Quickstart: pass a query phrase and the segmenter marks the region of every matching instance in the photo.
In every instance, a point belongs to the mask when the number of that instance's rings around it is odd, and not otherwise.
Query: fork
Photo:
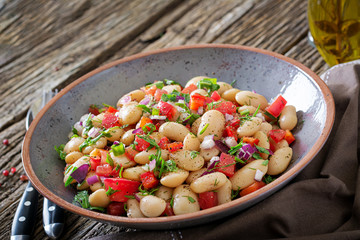
[[[29,180],[29,182],[20,201],[14,217],[11,232],[11,240],[30,239],[35,223],[36,214],[38,202],[38,193]],[[43,226],[46,233],[49,237],[55,239],[61,235],[64,225],[64,210],[53,203],[46,198],[44,198],[43,209]],[[27,114],[26,119],[26,129],[27,131],[34,117],[41,109],[49,101],[57,94],[58,90],[52,91],[46,91],[44,90],[41,98],[32,105]]]

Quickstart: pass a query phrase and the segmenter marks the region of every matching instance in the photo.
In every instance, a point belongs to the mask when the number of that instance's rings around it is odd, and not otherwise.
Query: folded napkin
[[[287,238],[295,240],[315,239],[319,240],[360,239],[360,185],[359,164],[357,155],[359,150],[359,96],[360,60],[355,62],[338,65],[328,70],[322,77],[331,90],[335,100],[336,112],[334,127],[326,144],[316,157],[296,178],[280,191],[254,206],[231,217],[196,227],[176,230],[123,232],[94,238],[98,240],[115,239],[147,239],[166,240],[178,239],[270,239]]]

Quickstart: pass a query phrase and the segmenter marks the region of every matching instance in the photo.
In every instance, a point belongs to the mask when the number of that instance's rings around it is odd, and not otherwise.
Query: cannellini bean
[[[109,129],[109,134],[110,132],[111,137],[106,137],[107,140],[111,142],[118,141],[119,141],[124,134],[125,132],[122,128],[118,127],[114,127]]]
[[[171,93],[175,90],[179,92],[181,92],[181,88],[180,85],[169,85],[165,86],[161,89],[167,91],[167,93]]]
[[[119,117],[120,121],[123,125],[127,124],[131,125],[132,124],[136,124],[140,119],[142,115],[142,109],[139,107],[137,107],[138,103],[136,102],[131,102],[124,105],[123,106],[120,110],[119,113]]]
[[[268,134],[271,129],[272,131],[272,125],[270,123],[266,122],[262,122],[260,127],[260,131],[264,132],[266,135]]]
[[[260,130],[262,121],[261,119],[256,117],[252,117],[251,119],[244,122],[237,130],[237,134],[239,138],[241,138],[245,136],[251,136]]]
[[[245,105],[240,107],[239,107],[237,111],[239,113],[240,113],[244,111],[248,110],[250,115],[254,114],[256,112],[257,108],[253,106],[249,105]]]
[[[190,172],[188,178],[187,176],[186,182],[187,184],[191,184],[194,180],[200,177],[207,169],[208,168],[202,168],[202,169],[195,171]]]
[[[193,123],[191,127],[191,132],[196,135],[198,131],[201,121],[201,118],[197,118],[199,119],[196,119]]]
[[[201,123],[200,123],[198,131],[197,136],[200,141],[203,141],[204,137],[208,135],[214,135],[214,140],[219,140],[222,136],[225,125],[225,119],[224,115],[220,112],[216,110],[208,110],[201,118]]]
[[[130,96],[131,101],[133,101],[140,102],[145,96],[145,92],[144,92],[141,90],[135,90],[125,95],[119,99],[117,103],[117,107],[121,107],[123,106],[122,101],[123,103],[124,99],[129,97]]]
[[[267,173],[270,175],[277,175],[285,171],[289,164],[291,160],[293,152],[291,147],[285,147],[279,149],[274,152],[274,155],[271,156],[269,160],[268,168],[269,168]]]
[[[124,169],[127,168],[132,167],[136,165],[136,162],[132,161],[127,158],[125,154],[122,154],[118,156],[115,156],[113,152],[110,152],[109,154],[112,159],[114,163],[114,165],[119,165],[123,167]]]
[[[172,197],[173,193],[173,188],[168,187],[164,186],[160,186],[158,190],[155,192],[155,196],[156,196],[166,201],[170,201]]]
[[[236,102],[236,98],[235,97],[238,92],[240,92],[240,90],[235,88],[230,88],[232,89],[229,89],[223,92],[221,96],[224,99],[232,102]]]
[[[168,172],[163,175],[160,180],[160,183],[164,186],[174,188],[180,185],[185,181],[189,174],[189,172],[179,168],[177,171],[173,172]]]
[[[69,152],[80,151],[79,148],[81,144],[85,141],[85,139],[81,137],[75,137],[71,138],[69,142],[67,142],[64,148],[64,152],[67,154],[71,153]]]
[[[279,122],[280,128],[284,130],[291,130],[296,126],[297,122],[296,108],[295,107],[291,105],[287,105],[282,111],[280,115]]]
[[[210,161],[212,157],[217,156],[219,155],[220,151],[218,148],[214,147],[210,149],[200,149],[200,156],[202,156],[203,157],[205,161]]]
[[[237,102],[241,105],[248,105],[252,106],[256,108],[260,105],[260,109],[263,110],[268,106],[268,102],[266,98],[263,96],[259,94],[249,91],[240,91],[242,92],[238,92],[235,97]]]
[[[156,154],[156,150],[154,149],[150,149],[152,150],[144,151],[137,153],[134,157],[134,161],[139,164],[143,165],[149,163],[150,161],[149,159],[150,155],[154,155]]]
[[[193,134],[192,133],[188,133],[185,137],[183,143],[183,149],[188,150],[195,151],[199,151],[200,149],[200,142],[198,138]]]
[[[89,202],[91,206],[96,207],[101,207],[106,208],[110,203],[111,202],[109,196],[107,196],[106,191],[105,189],[99,189],[89,195]]]
[[[174,189],[173,194],[173,210],[175,214],[175,215],[179,215],[189,213],[196,212],[200,210],[200,206],[198,202],[198,198],[196,194],[191,190],[189,185],[183,185],[178,186]]]
[[[255,182],[255,174],[257,169],[264,173],[264,174],[268,172],[268,167],[267,160],[254,160],[243,167],[237,171],[235,173],[230,179],[230,180],[232,184],[232,189],[235,190],[240,190],[249,186]]]
[[[226,175],[220,172],[215,172],[200,177],[194,180],[190,185],[191,190],[196,193],[201,193],[210,191],[215,190],[221,187],[225,184],[227,179]]]
[[[141,212],[140,207],[140,203],[135,199],[128,199],[127,202],[127,217],[132,218],[143,218],[146,216]]]
[[[104,118],[105,113],[101,113],[93,117],[91,121],[92,121],[93,126],[97,128],[102,128],[102,122]],[[84,135],[83,137],[85,137]]]
[[[259,142],[257,145],[266,149],[269,149],[270,147],[270,145],[269,140],[267,136],[264,132],[260,131],[258,131],[252,136],[260,141]],[[260,155],[263,159],[267,159],[269,155],[265,153],[260,153]]]
[[[203,89],[197,89],[193,91],[190,93],[190,97],[191,96],[197,93],[198,94],[202,95],[203,96],[207,96],[208,94],[208,92]]]
[[[275,152],[276,151],[281,148],[288,147],[289,147],[289,146],[288,142],[284,139],[280,141],[277,144],[273,139],[269,138],[269,141],[274,148]]]
[[[104,187],[101,182],[98,182],[92,185],[90,185],[90,189],[93,193],[94,192],[99,189],[104,189]]]
[[[205,162],[203,157],[199,155],[193,156],[193,159],[191,153],[192,151],[181,149],[173,153],[170,153],[170,159],[174,160],[175,163],[181,168],[188,171],[195,171],[200,169],[204,166],[204,162]]]
[[[136,181],[141,181],[140,176],[141,174],[146,172],[143,168],[142,166],[134,166],[136,167],[132,167],[124,169],[122,175],[123,178]]]
[[[210,78],[206,76],[196,76],[198,77],[194,77],[187,82],[185,86],[185,88],[192,84],[198,85],[196,84],[201,80],[205,78]]]
[[[224,92],[233,88],[229,83],[223,82],[219,81],[221,82],[217,82],[217,84],[221,87],[217,90],[220,95],[222,95]]]
[[[183,142],[186,135],[190,132],[184,125],[174,122],[166,122],[160,126],[159,131],[161,133],[168,138],[179,142]]]
[[[228,179],[226,179],[226,181],[224,185],[217,189],[218,205],[220,205],[231,201],[232,187],[231,181]]]
[[[166,202],[162,199],[158,197],[152,195],[148,195],[148,196],[143,197],[140,202],[140,209],[143,214],[147,217],[157,217],[161,215],[164,211],[166,207]]]
[[[121,139],[121,142],[125,144],[127,146],[129,146],[134,141],[135,137],[135,136],[132,132],[136,129],[131,129],[127,131],[126,131],[123,135]]]
[[[161,133],[159,132],[154,132],[149,135],[154,139],[157,144],[158,144],[161,138],[165,136]]]
[[[72,164],[77,161],[77,160],[83,156],[83,154],[82,153],[77,151],[73,151],[73,152],[68,153],[65,158],[65,162],[68,164]]]

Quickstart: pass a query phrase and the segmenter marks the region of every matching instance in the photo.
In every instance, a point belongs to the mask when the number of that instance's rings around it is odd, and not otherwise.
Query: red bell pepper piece
[[[138,192],[138,187],[140,186],[140,182],[130,180],[122,178],[106,178],[105,180],[104,178],[104,183],[106,191],[111,187],[115,192],[109,196],[111,201],[120,202],[125,202],[129,199],[125,196],[130,196],[134,195],[134,193]]]
[[[269,136],[270,137],[277,143],[281,141],[283,138],[284,140],[285,134],[286,132],[284,130],[280,129],[273,129],[275,130],[270,130],[268,134]]]
[[[211,94],[211,98],[215,101],[219,101],[221,98],[220,94],[216,91],[215,91]]]
[[[240,196],[244,196],[253,192],[265,186],[266,184],[262,181],[256,181],[256,182],[247,187],[240,191]]]
[[[149,189],[155,188],[159,183],[159,181],[155,176],[153,172],[144,172],[146,173],[142,173],[140,176],[141,181],[144,188],[148,190]]]
[[[259,139],[252,137],[250,137],[244,136],[242,140],[244,142],[242,143],[247,143],[251,145],[251,146],[255,146],[254,145],[259,143]]]
[[[290,130],[285,130],[285,134],[284,139],[287,141],[289,145],[293,142],[295,141],[295,137],[294,136],[291,132]]]
[[[281,112],[284,108],[287,102],[280,94],[275,101],[268,107],[267,106],[266,111],[275,117],[277,117],[279,116]]]

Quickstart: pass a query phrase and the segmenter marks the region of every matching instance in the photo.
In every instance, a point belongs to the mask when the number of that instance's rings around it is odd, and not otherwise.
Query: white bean
[[[200,156],[202,156],[203,157],[205,161],[210,161],[212,157],[217,156],[219,155],[220,151],[218,148],[214,147],[213,148],[207,149],[200,149]]]
[[[223,92],[221,96],[224,99],[232,102],[236,102],[236,98],[235,97],[238,92],[240,92],[240,90],[235,88],[230,88],[232,89],[229,89]]]
[[[101,207],[106,208],[110,203],[110,199],[108,195],[107,197],[106,190],[104,189],[99,189],[89,195],[89,202],[91,206],[96,207]]]
[[[210,191],[215,190],[221,187],[225,184],[227,179],[226,175],[220,172],[215,172],[200,177],[194,180],[190,185],[191,190],[196,193],[201,193]]]
[[[203,141],[204,137],[208,135],[214,135],[214,140],[219,140],[222,136],[225,125],[225,119],[224,115],[220,112],[216,110],[208,110],[201,118],[201,123],[200,123],[198,131],[197,136],[200,141]]]
[[[190,131],[183,125],[175,122],[166,122],[160,126],[159,131],[161,133],[168,138],[179,142],[183,142],[186,135],[189,134]]]
[[[119,99],[117,103],[117,107],[122,107],[123,105],[123,103],[121,103],[125,100],[124,99],[129,97],[130,96],[131,101],[133,101],[140,102],[145,96],[145,92],[144,92],[141,90],[135,90],[125,95]]]
[[[73,151],[73,152],[68,153],[65,158],[65,162],[68,164],[72,164],[77,161],[77,160],[83,156],[83,154],[82,153],[77,151]]]
[[[218,205],[220,205],[231,201],[232,189],[232,185],[230,180],[228,179],[226,179],[226,181],[224,185],[217,189]]]
[[[174,189],[173,194],[173,210],[175,214],[175,215],[179,215],[189,213],[196,212],[200,210],[200,206],[198,202],[198,198],[196,194],[192,191],[191,190],[189,186],[184,184],[179,186]]]
[[[118,127],[114,127],[109,129],[109,134],[110,132],[111,137],[106,137],[107,140],[111,142],[118,141],[119,141],[124,134],[125,132],[122,128]]]
[[[126,131],[123,135],[121,139],[121,142],[125,144],[127,146],[129,146],[134,141],[135,137],[135,136],[132,132],[136,129],[131,129],[127,131]]]
[[[160,186],[158,190],[155,192],[155,196],[156,196],[166,201],[170,201],[172,197],[173,193],[173,188],[168,187],[164,186]]]
[[[268,106],[268,102],[265,97],[259,94],[249,91],[240,91],[242,92],[238,92],[235,97],[237,102],[241,105],[248,105],[252,106],[256,108],[260,105],[260,109],[263,110]]]
[[[128,124],[130,125],[133,124],[137,123],[140,119],[142,115],[142,109],[139,107],[137,107],[138,103],[136,102],[131,102],[126,104],[120,109],[119,113],[119,117],[120,121],[123,125]]]
[[[122,175],[123,178],[136,181],[141,181],[140,176],[141,174],[147,172],[140,166],[134,166],[136,167],[132,167],[124,169]]]
[[[191,154],[192,151],[181,149],[173,153],[170,153],[170,159],[174,160],[175,163],[181,168],[188,171],[195,171],[201,169],[204,165],[204,159],[202,156],[198,155],[195,156]]]
[[[199,151],[200,149],[200,142],[198,138],[193,134],[192,133],[188,133],[185,137],[183,143],[183,149],[188,150],[195,151]]]
[[[127,168],[132,167],[136,165],[136,162],[132,161],[131,160],[127,158],[125,154],[122,154],[118,156],[115,156],[113,152],[111,152],[109,153],[114,163],[114,165],[119,165],[123,167],[124,169]]]
[[[162,199],[158,197],[152,195],[148,195],[141,199],[140,204],[140,209],[143,214],[147,217],[157,217],[161,215],[164,211],[166,207],[166,202]]]
[[[258,131],[252,136],[260,141],[258,143],[257,145],[263,148],[268,149],[270,148],[270,145],[269,140],[267,136],[264,132],[260,131]],[[265,153],[260,153],[260,155],[263,159],[267,159],[269,155]]]
[[[239,138],[241,138],[245,136],[251,136],[260,130],[262,121],[261,119],[256,117],[252,117],[251,119],[244,122],[237,130],[237,134]]]
[[[261,171],[265,174],[268,170],[268,165],[265,160],[254,160],[243,167],[237,171],[235,173],[230,179],[230,180],[232,184],[232,189],[235,190],[240,190],[249,186],[255,182],[255,174],[257,169]]]
[[[189,172],[179,168],[177,171],[173,172],[168,172],[161,176],[160,183],[164,186],[173,188],[178,186],[182,184],[187,178],[189,174]]]
[[[181,92],[181,88],[180,85],[169,85],[165,86],[161,89],[167,91],[167,93],[171,93],[175,90],[179,92]]]
[[[233,88],[229,83],[223,82],[219,81],[221,82],[217,82],[217,84],[221,87],[217,90],[220,95],[222,95],[224,92]]]
[[[202,169],[195,171],[190,172],[188,178],[187,176],[186,182],[187,184],[191,184],[194,180],[200,177],[207,169],[208,168],[202,168]]]
[[[135,199],[128,199],[127,202],[127,217],[132,218],[143,218],[146,216],[141,212],[140,207],[140,203]]]
[[[64,152],[67,154],[71,152],[78,151],[80,151],[79,148],[81,144],[85,141],[85,139],[81,137],[74,137],[72,138],[71,138],[69,142],[67,142],[64,148]]]
[[[298,119],[297,121],[296,109],[295,107],[291,105],[287,105],[282,111],[280,115],[279,122],[280,128],[284,130],[291,130],[296,126]]]
[[[285,171],[289,164],[291,160],[293,152],[291,147],[285,147],[279,149],[274,152],[274,155],[271,156],[269,160],[269,167],[268,174],[271,175],[277,175]]]

